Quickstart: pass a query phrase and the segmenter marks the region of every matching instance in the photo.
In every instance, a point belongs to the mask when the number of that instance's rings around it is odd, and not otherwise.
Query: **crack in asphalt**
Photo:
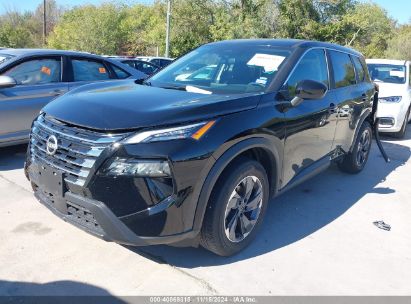
[[[17,187],[23,190],[28,193],[31,193],[32,195],[32,192],[28,190],[24,187],[20,185],[14,181],[9,179],[4,176],[5,175],[0,174],[0,178],[4,180],[9,183],[13,184],[12,185]]]

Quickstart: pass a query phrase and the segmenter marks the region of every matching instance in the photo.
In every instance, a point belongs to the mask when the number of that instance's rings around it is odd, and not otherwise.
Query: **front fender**
[[[272,161],[274,170],[272,170],[271,183],[270,188],[273,189],[273,194],[277,191],[279,184],[281,174],[281,166],[280,155],[276,148],[273,148],[273,144],[268,138],[262,137],[252,137],[254,138],[249,138],[235,144],[223,153],[216,161],[210,171],[204,183],[200,193],[195,214],[193,229],[199,232],[202,226],[203,220],[208,202],[213,189],[219,177],[223,171],[231,162],[231,161],[244,152],[253,148],[261,148],[269,152],[270,157],[270,161]]]

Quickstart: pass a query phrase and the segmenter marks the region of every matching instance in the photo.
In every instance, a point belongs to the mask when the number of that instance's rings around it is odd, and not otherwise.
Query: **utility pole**
[[[43,0],[43,46],[47,45],[46,44],[46,0]]]
[[[170,28],[171,10],[171,0],[168,0],[167,3],[167,12],[166,29],[166,42],[165,57],[169,57],[169,53],[170,35]]]

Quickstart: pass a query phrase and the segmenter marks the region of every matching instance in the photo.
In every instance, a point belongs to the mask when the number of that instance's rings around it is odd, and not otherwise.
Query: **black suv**
[[[169,244],[202,246],[219,255],[228,256],[240,251],[252,241],[261,225],[270,199],[321,171],[335,161],[344,172],[357,173],[365,167],[369,153],[373,134],[371,126],[374,122],[372,106],[377,94],[368,74],[363,56],[354,50],[329,43],[295,40],[234,40],[207,44],[195,49],[142,83],[129,80],[86,85],[70,92],[47,105],[33,124],[25,171],[32,184],[36,198],[61,218],[103,239],[131,245]],[[197,70],[186,69],[195,65]]]

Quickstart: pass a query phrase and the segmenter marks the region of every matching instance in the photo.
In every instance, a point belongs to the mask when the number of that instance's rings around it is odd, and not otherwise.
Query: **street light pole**
[[[46,44],[46,0],[43,0],[43,46],[47,45]]]
[[[167,3],[167,12],[166,29],[166,44],[165,53],[165,57],[169,57],[169,53],[170,35],[170,28],[171,10],[171,0],[168,0]]]

